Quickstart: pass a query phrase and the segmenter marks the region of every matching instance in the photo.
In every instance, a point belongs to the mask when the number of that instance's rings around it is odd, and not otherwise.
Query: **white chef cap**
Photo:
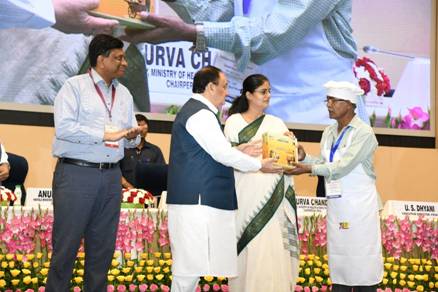
[[[326,83],[325,82],[324,87],[325,87],[327,92],[326,95],[332,97],[350,101],[351,103],[356,104],[357,102],[357,96],[359,95],[363,95],[364,91],[356,85],[352,83],[344,81],[330,81]]]

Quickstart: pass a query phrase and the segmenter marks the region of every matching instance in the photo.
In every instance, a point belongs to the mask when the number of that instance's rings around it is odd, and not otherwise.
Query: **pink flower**
[[[307,286],[304,287],[304,292],[311,292],[310,288]]]
[[[135,292],[137,288],[138,287],[134,284],[130,284],[129,287],[129,291],[131,292]]]
[[[164,292],[169,292],[170,290],[169,286],[162,284],[161,286],[160,284],[161,291]]]
[[[126,286],[124,285],[118,285],[117,288],[117,292],[125,292],[126,290]]]
[[[139,291],[141,292],[145,292],[147,290],[148,286],[147,284],[140,284],[139,287]]]
[[[201,290],[200,286],[197,286],[195,292],[201,292]]]
[[[312,292],[318,292],[319,290],[319,288],[315,286],[312,286]]]
[[[107,292],[114,292],[115,290],[115,289],[114,285],[108,285],[107,288]]]
[[[24,291],[26,292],[34,292],[34,289],[28,289],[26,290]]]
[[[73,289],[73,292],[80,292],[81,290],[81,288],[77,286],[76,285]]]
[[[149,286],[151,292],[157,291],[159,288],[156,284],[151,284],[150,287]]]
[[[210,291],[210,285],[206,284],[204,284],[202,288],[203,289],[201,290],[205,292]]]
[[[295,287],[295,291],[298,292],[299,292],[303,291],[303,287],[299,285],[296,285]]]
[[[328,290],[326,285],[322,285],[320,291],[322,292],[326,292]]]
[[[45,287],[39,287],[38,290],[38,292],[45,292]]]
[[[219,285],[218,284],[214,284],[212,288],[214,292],[215,291],[220,291],[221,289]]]
[[[229,289],[228,285],[224,284],[221,284],[221,290],[224,292],[228,292],[229,290]]]

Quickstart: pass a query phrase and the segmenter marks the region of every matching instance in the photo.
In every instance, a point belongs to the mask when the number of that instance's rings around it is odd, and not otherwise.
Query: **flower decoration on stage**
[[[152,194],[146,190],[134,188],[129,189],[123,188],[122,191],[122,202],[124,203],[143,204],[152,205],[154,201],[154,198]]]
[[[4,187],[5,186],[0,186],[0,201],[2,202],[6,202],[15,201],[17,198],[15,194],[10,190],[9,189]]]
[[[357,59],[353,67],[353,71],[357,79],[358,79],[359,85],[366,95],[370,92],[378,96],[382,96],[390,92],[391,88],[390,80],[388,76],[384,73],[382,69],[379,69],[375,63],[370,59],[366,57],[362,57]]]

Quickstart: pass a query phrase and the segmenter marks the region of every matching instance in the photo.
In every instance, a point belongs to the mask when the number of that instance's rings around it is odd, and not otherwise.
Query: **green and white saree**
[[[299,264],[298,260],[299,254],[295,196],[292,178],[281,174],[271,174],[259,172],[246,173],[235,171],[236,189],[238,201],[237,224],[238,256],[238,277],[229,280],[231,292],[243,291],[258,292],[284,292],[293,291],[298,273]],[[279,119],[270,115],[265,115],[249,124],[244,120],[241,114],[236,114],[229,117],[225,126],[225,135],[229,141],[235,145],[255,140],[260,140],[264,132],[283,133],[288,130],[285,124]]]

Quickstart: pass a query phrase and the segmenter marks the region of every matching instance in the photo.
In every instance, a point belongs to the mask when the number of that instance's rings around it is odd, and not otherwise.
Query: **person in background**
[[[300,146],[299,163],[287,173],[297,175],[307,173],[324,176],[327,202],[327,235],[328,261],[330,272],[330,277],[333,283],[332,291],[339,292],[367,292],[375,291],[383,276],[383,268],[381,235],[379,215],[379,197],[376,187],[376,177],[373,164],[374,155],[378,145],[377,140],[372,128],[359,119],[355,113],[357,97],[364,93],[357,85],[347,82],[338,82],[330,81],[325,84],[327,92],[327,107],[330,118],[337,121],[324,130],[321,141],[321,154],[317,156],[310,156]]]
[[[273,165],[275,159],[265,159],[261,161],[244,153],[259,156],[262,146],[255,143],[245,143],[236,148],[232,147],[223,134],[217,114],[224,103],[228,90],[228,82],[224,72],[213,66],[205,66],[195,73],[193,84],[193,96],[186,102],[178,113],[173,124],[169,165],[167,202],[168,212],[168,226],[173,260],[171,292],[195,292],[200,276],[206,275],[232,277],[237,276],[237,252],[235,222],[237,203],[234,180],[233,168],[246,172],[250,171],[281,172],[282,169]]]
[[[9,176],[10,169],[10,165],[8,161],[8,156],[3,145],[3,144],[0,143],[0,185],[1,185],[3,181],[7,179]]]
[[[138,126],[142,127],[142,132],[140,133],[141,139],[140,143],[134,148],[125,148],[125,153],[123,158],[120,163],[122,173],[122,177],[121,182],[123,187],[128,189],[133,188],[138,188],[135,182],[136,172],[135,174],[137,164],[159,164],[163,165],[166,164],[163,154],[160,148],[153,144],[146,141],[146,137],[148,132],[149,126],[149,121],[144,115],[140,114],[135,115],[137,122]]]
[[[283,173],[243,172],[235,170],[236,189],[238,205],[237,216],[237,226],[238,276],[229,280],[230,291],[273,292],[293,292],[298,274],[300,249],[299,248],[296,201],[292,177]],[[261,140],[264,133],[275,133],[282,134],[289,131],[284,122],[277,117],[263,113],[269,105],[271,94],[271,89],[269,81],[265,75],[255,74],[247,77],[243,82],[241,93],[234,101],[229,111],[230,115],[226,122],[224,132],[228,140],[234,145]]]
[[[187,41],[194,42],[196,51],[204,51],[207,47],[216,48],[234,54],[238,69],[243,70],[252,62],[258,65],[257,72],[269,76],[272,90],[270,105],[265,111],[276,116],[287,122],[304,123],[329,124],[330,120],[324,104],[325,91],[323,85],[328,80],[356,82],[352,68],[357,55],[356,43],[352,35],[351,19],[352,9],[352,0],[267,0],[263,1],[249,0],[219,0],[215,1],[167,0],[166,2],[182,19],[143,13],[142,17],[145,21],[155,25],[155,29],[144,31],[127,31],[127,35],[122,38],[136,42],[160,43],[171,41]],[[368,124],[369,119],[360,96],[357,100],[358,115]]]
[[[102,34],[94,37],[89,46],[89,59],[91,67],[87,73],[70,78],[62,87],[55,99],[54,111],[55,131],[53,146],[53,155],[58,158],[53,179],[53,197],[54,217],[52,237],[53,250],[45,292],[69,292],[73,267],[82,238],[84,239],[85,259],[84,291],[93,292],[107,291],[107,274],[114,252],[121,205],[121,173],[119,161],[124,157],[124,147],[134,147],[139,143],[142,127],[138,127],[133,113],[133,98],[127,89],[116,79],[124,75],[127,66],[122,41],[111,36]]]

